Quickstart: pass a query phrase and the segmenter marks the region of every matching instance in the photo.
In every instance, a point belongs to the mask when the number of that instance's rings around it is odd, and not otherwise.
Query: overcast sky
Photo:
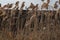
[[[14,5],[16,1],[17,1],[21,2],[19,4],[20,7],[22,5],[20,4],[24,1],[25,1],[25,6],[29,7],[27,6],[29,6],[31,2],[36,5],[37,4],[39,4],[41,8],[42,2],[43,1],[39,0],[0,0],[0,2],[3,6],[4,5],[8,3],[13,3]],[[54,6],[52,5],[58,0],[50,0],[50,5]],[[45,1],[46,1],[47,0],[45,0]]]
[[[9,3],[15,3],[16,1],[20,1],[20,4],[24,1],[26,2],[24,3],[28,6],[32,1],[34,4],[38,4],[36,3],[41,4],[42,3],[41,0],[4,0],[0,0],[0,3],[3,5]],[[53,5],[55,2],[56,1],[58,0],[51,0],[50,4]]]

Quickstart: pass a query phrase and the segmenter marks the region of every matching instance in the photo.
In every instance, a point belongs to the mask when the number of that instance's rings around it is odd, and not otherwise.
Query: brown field
[[[25,11],[27,10],[20,12],[22,11],[12,10],[4,10],[4,12],[3,10],[1,15],[2,15],[1,17],[0,15],[0,20],[1,18],[2,17],[3,20],[1,20],[0,21],[0,25],[1,23],[0,28],[0,40],[60,40],[60,17],[59,19],[60,15],[59,13],[60,13],[59,11],[58,13],[55,11],[39,11],[35,14],[38,16],[34,16],[34,14],[32,18],[32,15],[30,15],[35,12],[29,11]],[[2,12],[0,12],[0,13],[1,13]],[[45,16],[44,17],[44,15],[45,15]],[[58,15],[59,15],[59,16],[58,17]],[[31,14],[30,14],[30,13],[31,13]]]

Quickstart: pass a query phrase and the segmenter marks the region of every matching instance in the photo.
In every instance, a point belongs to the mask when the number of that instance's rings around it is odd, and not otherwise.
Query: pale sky
[[[15,3],[16,1],[20,1],[20,5],[23,1],[25,1],[25,3],[28,7],[31,2],[35,4],[41,4],[42,3],[41,0],[4,0],[0,0],[0,2],[3,6],[4,5],[8,3]],[[50,4],[53,5],[55,2],[56,1],[58,0],[51,0]]]
[[[37,4],[41,5],[42,3],[42,1],[41,0],[0,0],[0,2],[3,6],[4,5],[8,3],[13,3],[14,5],[16,1],[17,1],[21,2],[19,4],[20,7],[22,5],[20,4],[24,1],[25,1],[25,6],[29,7],[27,6],[29,6],[31,2],[36,5]],[[50,0],[50,5],[53,5],[55,2],[56,1],[58,0]],[[45,1],[46,1],[47,0],[45,0]]]

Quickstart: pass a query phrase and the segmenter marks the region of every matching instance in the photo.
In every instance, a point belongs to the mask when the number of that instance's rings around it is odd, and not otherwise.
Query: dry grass
[[[13,31],[8,30],[11,28],[8,29],[7,27],[11,27],[10,25],[12,25],[14,25],[10,23],[11,24],[9,25],[4,25],[5,26],[6,26],[4,30],[4,27],[2,31],[0,31],[0,40],[60,40],[60,23],[54,22],[56,21],[51,21],[51,19],[49,20],[47,22],[47,20],[44,22],[43,23],[41,19],[41,23],[40,21],[39,26],[36,27],[35,25],[35,28],[32,30],[34,31],[30,31],[33,29],[29,28],[29,26],[28,26],[22,30],[21,28],[20,31],[17,24],[17,29],[19,29],[15,32],[18,34],[14,34]],[[9,24],[10,21],[9,19],[8,24]],[[34,23],[35,24],[36,26],[36,23]],[[20,21],[19,20],[19,22],[20,22]]]

